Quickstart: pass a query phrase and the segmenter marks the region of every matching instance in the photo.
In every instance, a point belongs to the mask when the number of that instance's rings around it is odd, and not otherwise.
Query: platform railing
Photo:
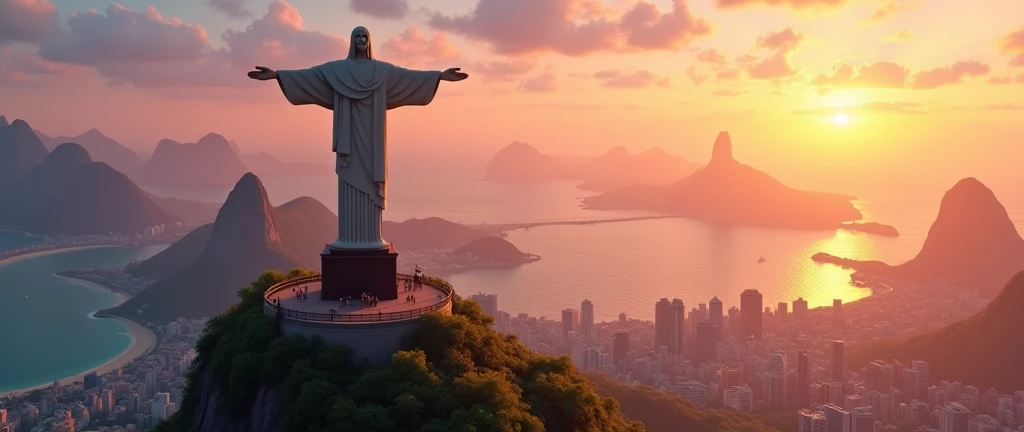
[[[288,309],[273,303],[270,298],[278,292],[313,282],[321,281],[321,275],[290,279],[276,284],[267,289],[264,294],[264,309],[268,314],[303,321],[329,323],[357,323],[399,321],[422,316],[451,307],[453,292],[450,288],[429,282],[429,278],[421,278],[420,283],[433,287],[445,293],[444,298],[432,304],[415,309],[398,312],[358,313],[338,313],[330,314],[306,312]],[[412,275],[398,274],[398,283],[412,281]]]

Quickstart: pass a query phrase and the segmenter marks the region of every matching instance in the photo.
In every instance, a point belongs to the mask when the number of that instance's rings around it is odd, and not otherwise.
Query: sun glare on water
[[[834,118],[834,122],[838,125],[842,126],[848,124],[849,122],[849,118],[846,114],[840,113],[841,114],[837,114]]]

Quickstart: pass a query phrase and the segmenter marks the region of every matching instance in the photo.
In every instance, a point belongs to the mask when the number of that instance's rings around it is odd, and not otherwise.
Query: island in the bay
[[[875,223],[853,223],[862,219],[862,214],[852,203],[855,197],[831,193],[802,191],[787,186],[765,173],[733,159],[731,138],[728,132],[720,132],[715,142],[711,159],[707,165],[671,184],[665,185],[633,185],[583,199],[584,207],[596,210],[639,210],[665,213],[705,220],[710,222],[798,229],[848,229],[886,235],[898,235],[894,228]]]
[[[879,261],[860,261],[819,252],[812,257],[814,261],[839,265],[865,274],[925,282],[946,281],[976,291],[987,299],[996,297],[1006,282],[1012,276],[1024,268],[1024,240],[1017,231],[1005,208],[990,189],[976,178],[965,178],[956,183],[942,198],[936,219],[931,226],[922,248],[914,258],[902,264],[892,265]]]

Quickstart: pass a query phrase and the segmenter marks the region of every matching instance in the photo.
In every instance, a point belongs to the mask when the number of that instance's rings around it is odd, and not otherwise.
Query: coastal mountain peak
[[[251,173],[246,173],[238,181],[218,213],[206,252],[216,256],[222,256],[239,253],[240,250],[251,249],[262,249],[281,243],[281,238],[274,220],[273,208],[270,204],[266,190],[258,177]]]
[[[96,128],[92,128],[78,136],[81,138],[107,138],[101,131]]]
[[[215,133],[209,133],[203,137],[195,144],[202,146],[215,146],[220,147],[231,148],[230,142],[222,135]]]
[[[713,148],[712,155],[709,165],[734,161],[732,153],[732,144],[730,134],[726,131],[721,131],[716,138]]]
[[[630,152],[623,146],[614,146],[604,155],[607,157],[627,157],[632,156]]]
[[[10,124],[6,117],[2,115],[0,115],[0,128],[5,127],[10,125]]]
[[[499,153],[524,154],[535,154],[539,155],[541,153],[535,147],[530,144],[518,141],[514,141],[503,148]]]
[[[92,162],[91,156],[87,150],[79,144],[71,142],[66,142],[55,147],[39,166],[40,168],[46,165],[52,165],[57,169],[73,169]]]

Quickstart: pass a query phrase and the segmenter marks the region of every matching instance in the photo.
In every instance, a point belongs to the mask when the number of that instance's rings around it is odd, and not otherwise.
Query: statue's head
[[[351,34],[349,54],[348,59],[361,58],[373,59],[371,40],[369,30],[362,26],[355,27]]]

